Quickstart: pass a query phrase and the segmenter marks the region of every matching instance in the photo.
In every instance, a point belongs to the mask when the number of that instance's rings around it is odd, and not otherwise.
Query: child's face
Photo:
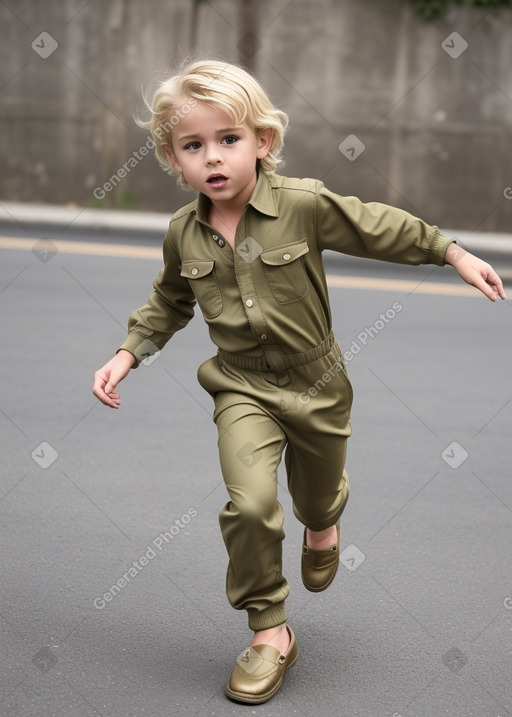
[[[167,146],[166,151],[174,169],[183,174],[184,178],[190,186],[208,196],[214,204],[233,205],[248,202],[257,180],[257,159],[263,159],[268,153],[272,138],[272,129],[256,131],[246,123],[236,126],[228,113],[200,100],[172,131],[172,146]]]

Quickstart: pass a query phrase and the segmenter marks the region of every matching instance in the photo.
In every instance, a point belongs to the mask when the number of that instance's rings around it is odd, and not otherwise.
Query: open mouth
[[[224,187],[229,179],[224,175],[219,173],[215,173],[210,176],[207,180],[208,184],[213,187],[220,188]]]

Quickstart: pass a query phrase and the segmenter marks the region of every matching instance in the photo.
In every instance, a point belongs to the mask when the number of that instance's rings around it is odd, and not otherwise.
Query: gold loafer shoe
[[[333,581],[338,569],[339,561],[340,531],[340,521],[336,522],[337,537],[337,541],[336,545],[324,550],[315,550],[308,547],[306,540],[306,527],[304,530],[304,534],[302,550],[301,573],[304,586],[311,592],[320,592],[326,589]]]
[[[281,654],[279,650],[268,644],[262,644],[247,648],[239,657],[225,689],[226,696],[235,701],[252,704],[258,704],[270,700],[278,691],[283,681],[285,671],[296,663],[299,653],[293,630],[286,624],[290,639],[290,645],[286,656]]]

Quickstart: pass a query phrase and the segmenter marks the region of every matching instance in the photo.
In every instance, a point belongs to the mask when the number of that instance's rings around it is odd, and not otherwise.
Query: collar
[[[272,190],[274,186],[273,177],[260,170],[258,173],[258,177],[256,185],[250,198],[248,204],[258,211],[268,216],[275,217],[279,217],[274,193]],[[199,193],[197,201],[197,212],[196,216],[197,220],[207,223],[208,214],[211,204],[210,199],[202,193]]]

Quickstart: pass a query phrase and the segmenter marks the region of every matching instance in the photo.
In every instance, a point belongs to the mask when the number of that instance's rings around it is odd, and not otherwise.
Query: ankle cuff
[[[252,630],[257,631],[274,627],[284,623],[288,620],[284,602],[283,602],[272,605],[263,610],[258,610],[254,608],[247,608],[249,627]]]

